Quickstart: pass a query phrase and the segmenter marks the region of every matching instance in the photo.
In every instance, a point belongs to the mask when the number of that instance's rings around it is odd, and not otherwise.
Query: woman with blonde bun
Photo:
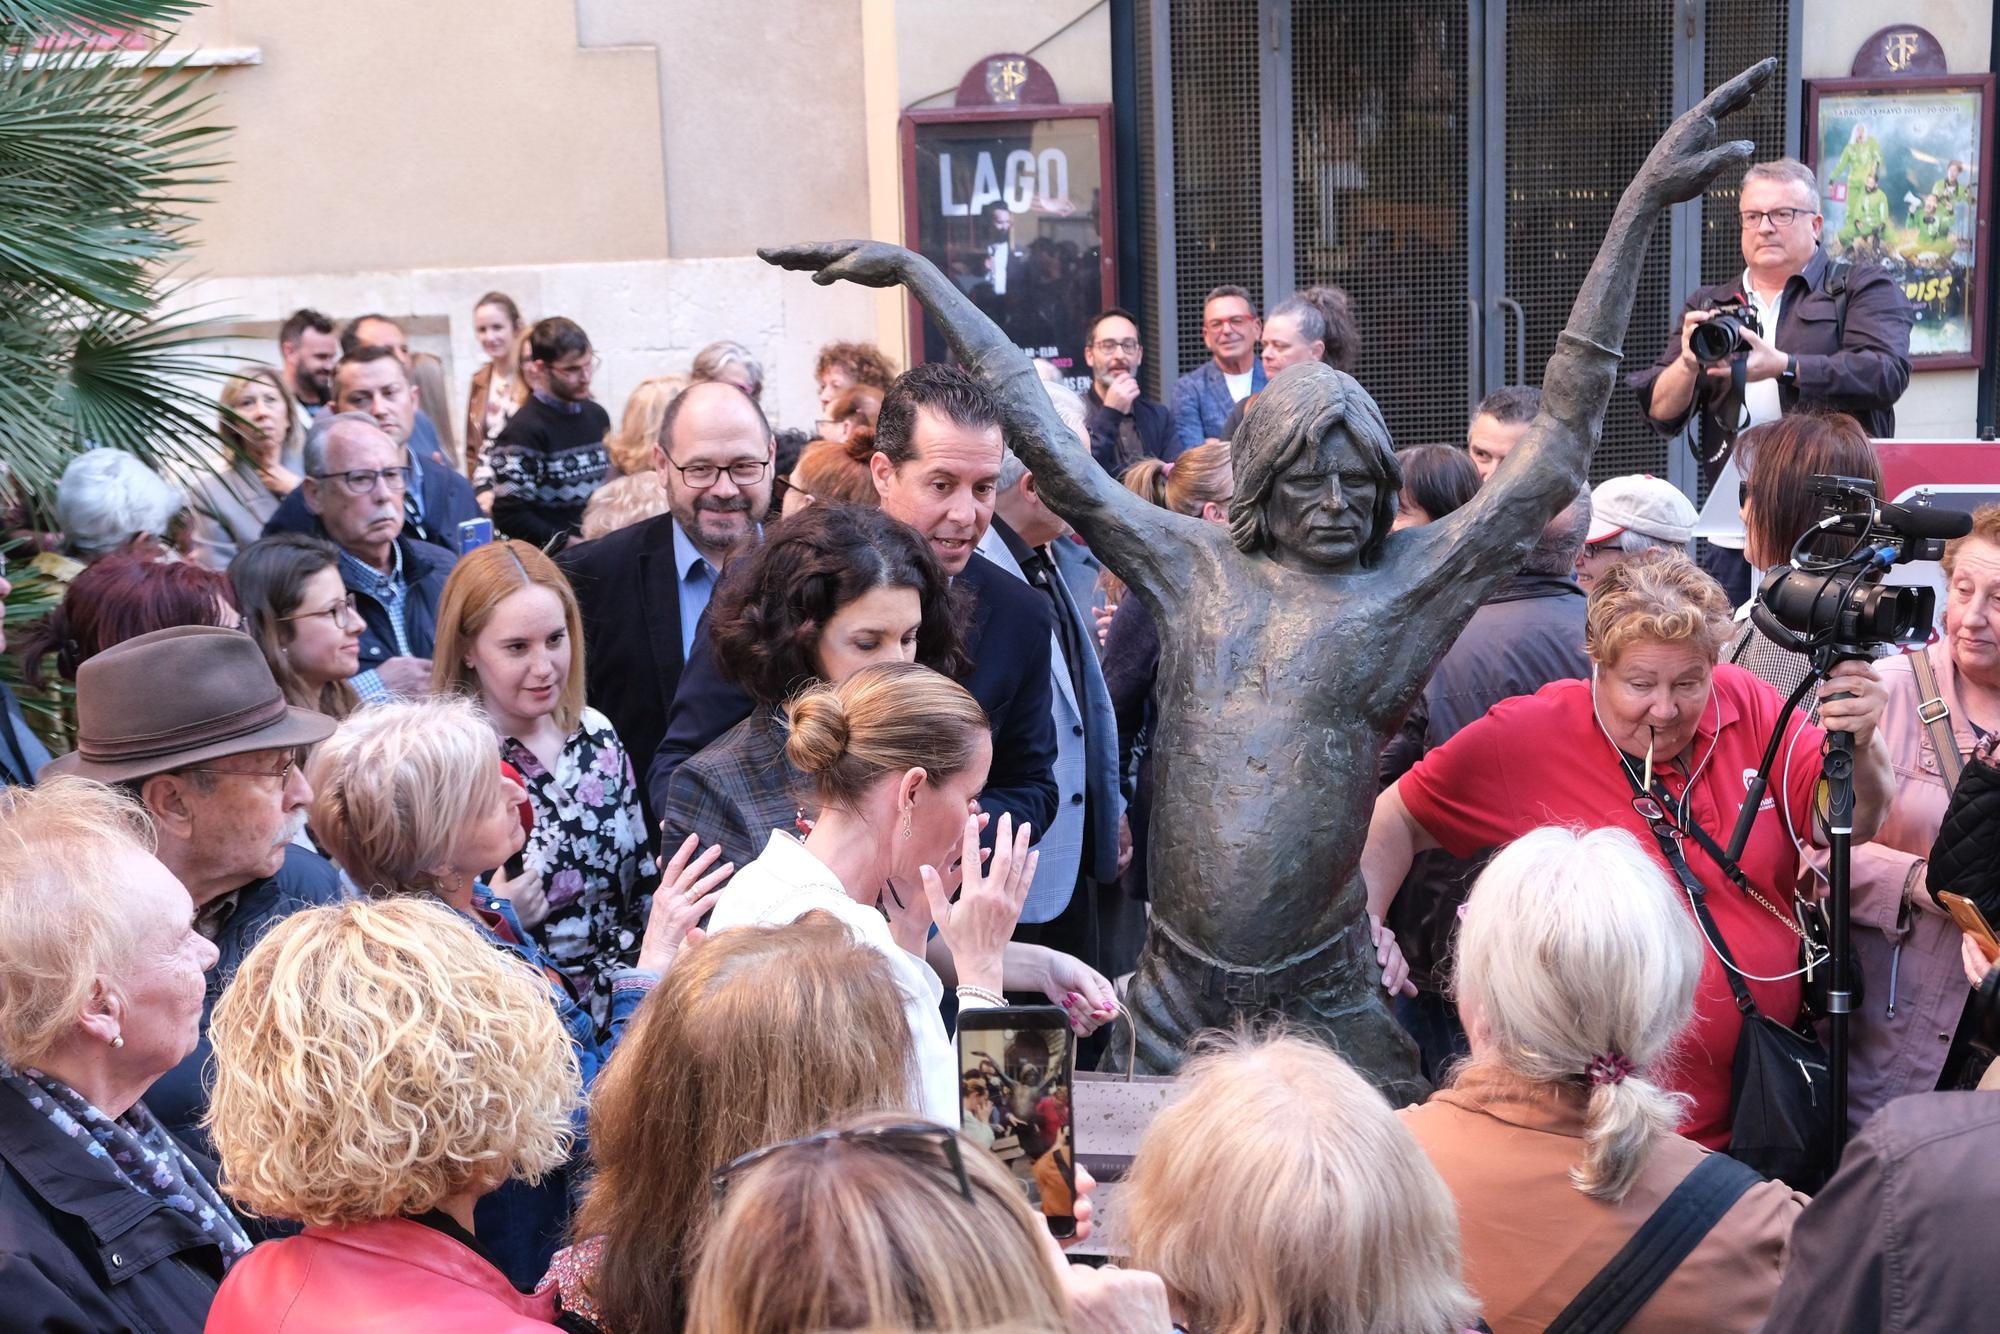
[[[900,661],[863,668],[838,685],[809,688],[790,703],[785,757],[814,784],[820,814],[805,840],[781,829],[771,833],[764,852],[723,887],[708,930],[789,922],[816,908],[829,912],[890,959],[917,1047],[922,1111],[942,1125],[959,1125],[957,1057],[938,1011],[943,986],[924,953],[932,922],[956,966],[960,1009],[1001,1006],[1002,959],[1040,856],[1028,847],[1034,832],[1002,814],[990,866],[980,869],[978,795],[986,781],[993,748],[985,714],[963,686],[925,667]]]

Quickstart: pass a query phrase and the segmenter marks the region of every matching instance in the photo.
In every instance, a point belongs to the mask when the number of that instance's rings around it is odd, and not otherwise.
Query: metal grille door
[[[1331,283],[1351,296],[1363,345],[1354,373],[1381,405],[1396,444],[1463,441],[1469,376],[1467,97],[1467,0],[1415,0],[1392,6],[1296,4],[1292,12],[1293,226],[1297,286]]]
[[[1203,296],[1216,286],[1235,285],[1247,289],[1257,310],[1264,308],[1260,151],[1259,0],[1170,0],[1169,9],[1173,158],[1173,217],[1177,303],[1175,370],[1183,374],[1208,358],[1201,331]]]
[[[1509,338],[1506,376],[1537,384],[1623,191],[1673,116],[1673,33],[1676,5],[1661,3],[1615,5],[1578,6],[1571,0],[1508,0],[1506,13],[1505,206],[1505,294],[1520,306],[1525,325],[1525,356],[1517,355]],[[1593,463],[1592,480],[1639,471],[1663,473],[1668,444],[1646,424],[1623,380],[1614,394]],[[1625,344],[1627,370],[1638,365],[1641,349],[1656,355],[1670,310],[1669,248],[1664,217],[1649,248]],[[1605,23],[1585,22],[1585,9],[1605,10]]]

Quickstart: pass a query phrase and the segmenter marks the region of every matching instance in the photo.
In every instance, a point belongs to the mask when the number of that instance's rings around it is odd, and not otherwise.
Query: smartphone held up
[[[960,1091],[962,1137],[994,1154],[1020,1184],[1029,1205],[1043,1215],[1054,1237],[1068,1238],[1076,1232],[1076,1196],[1072,1104],[1072,1035],[1065,1011],[1050,1005],[960,1011],[957,1039],[961,1072]]]

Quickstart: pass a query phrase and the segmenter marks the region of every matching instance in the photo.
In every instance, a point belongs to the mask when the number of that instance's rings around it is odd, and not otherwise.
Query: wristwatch
[[[1795,354],[1788,354],[1785,368],[1777,378],[1780,384],[1793,388],[1797,387],[1798,359]]]

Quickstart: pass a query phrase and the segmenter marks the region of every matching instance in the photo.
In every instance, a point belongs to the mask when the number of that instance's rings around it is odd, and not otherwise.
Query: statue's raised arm
[[[1085,448],[1069,447],[1070,430],[1055,413],[1031,360],[927,259],[899,245],[853,240],[759,248],[759,257],[779,267],[812,273],[814,283],[852,282],[876,288],[902,286],[931,314],[958,359],[994,393],[1002,405],[1007,443],[1025,462],[1053,507],[1078,530],[1095,554],[1132,587],[1167,595],[1185,585],[1186,547],[1223,544],[1214,528],[1148,504],[1110,478]]]
[[[1384,564],[1409,570],[1417,582],[1411,594],[1416,604],[1429,606],[1433,624],[1457,626],[1519,562],[1548,521],[1572,499],[1587,480],[1589,463],[1614,386],[1622,339],[1630,316],[1650,235],[1663,209],[1695,197],[1721,173],[1746,166],[1755,150],[1749,141],[1718,142],[1718,120],[1748,103],[1775,71],[1776,61],[1769,58],[1727,81],[1673,123],[1623,194],[1545,370],[1539,414],[1519,444],[1474,499],[1444,521],[1397,533]],[[1448,562],[1436,558],[1446,551],[1460,554]]]

